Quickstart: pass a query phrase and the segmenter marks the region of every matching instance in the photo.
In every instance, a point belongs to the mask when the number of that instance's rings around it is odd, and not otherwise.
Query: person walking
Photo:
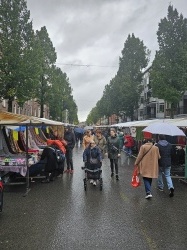
[[[120,144],[120,150],[122,150],[124,145],[124,135],[123,131],[122,131],[119,129],[117,134],[119,138]]]
[[[152,139],[147,139],[145,143],[140,148],[140,150],[135,162],[135,167],[137,164],[139,171],[139,172],[143,178],[143,180],[145,188],[146,195],[145,198],[147,199],[152,198],[151,187],[153,178],[158,178],[158,160],[160,159],[159,148],[154,145],[153,144]]]
[[[73,174],[72,173],[74,172],[73,163],[73,149],[75,145],[76,141],[75,140],[75,136],[73,132],[71,130],[70,126],[66,126],[68,127],[65,127],[64,139],[67,143],[66,148],[66,156],[67,170],[64,172],[69,173]]]
[[[102,131],[99,129],[97,129],[95,133],[94,140],[94,141],[99,148],[101,152],[102,156],[103,159],[104,157],[104,155],[106,150],[106,146],[107,142],[105,137],[102,135]]]
[[[95,141],[91,140],[89,146],[84,150],[83,155],[83,162],[85,163],[85,167],[89,169],[89,170],[93,170],[100,169],[102,164],[102,157],[101,152],[99,148],[95,143]],[[91,178],[94,178],[92,179],[90,179],[90,183],[96,186],[97,182],[96,183],[96,178],[95,174],[97,175],[97,171],[94,175],[94,171]]]
[[[112,128],[110,131],[110,135],[107,140],[107,150],[108,158],[110,159],[111,177],[115,176],[114,175],[114,166],[115,168],[116,180],[119,180],[118,169],[118,159],[120,156],[120,142],[115,130],[115,129]]]
[[[127,155],[131,157],[132,155],[132,148],[134,145],[134,141],[130,133],[125,133],[124,140],[124,150],[127,154]]]
[[[161,158],[159,161],[159,166],[158,185],[158,189],[161,191],[163,191],[164,187],[163,178],[162,176],[164,175],[166,179],[167,184],[169,191],[169,197],[173,197],[174,195],[174,188],[170,173],[171,169],[171,159],[172,149],[172,145],[166,140],[164,135],[159,135],[159,140],[157,144],[156,145],[159,149],[160,154]]]
[[[91,141],[93,141],[94,137],[91,132],[91,130],[87,130],[83,138],[83,144],[82,142],[83,149],[85,149],[89,146]]]

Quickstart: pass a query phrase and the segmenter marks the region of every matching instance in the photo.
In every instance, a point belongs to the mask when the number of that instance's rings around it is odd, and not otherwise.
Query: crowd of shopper
[[[85,163],[85,167],[89,167],[92,171],[95,168],[101,168],[104,157],[107,156],[109,160],[110,164],[111,178],[115,177],[118,182],[119,176],[118,160],[122,151],[126,152],[127,156],[132,157],[132,149],[134,145],[134,140],[129,132],[124,134],[120,129],[117,133],[114,128],[111,128],[107,131],[103,132],[102,130],[98,129],[94,132],[90,130],[86,130],[80,141],[80,146],[82,143],[83,153],[83,162]],[[138,155],[135,161],[135,165],[138,169],[139,174],[142,176],[146,194],[145,198],[148,199],[152,198],[152,192],[151,188],[153,179],[157,178],[157,188],[162,192],[164,188],[163,176],[165,176],[170,198],[174,196],[174,188],[170,173],[171,169],[171,163],[172,147],[170,143],[166,140],[164,135],[159,135],[158,141],[157,143],[153,143],[152,139],[145,140],[139,151]],[[46,159],[45,168],[45,173],[46,177],[43,183],[47,183],[53,180],[58,176],[67,173],[73,174],[74,170],[73,161],[73,149],[77,142],[76,137],[70,126],[65,126],[64,139],[60,138],[55,134],[54,139],[47,139],[47,147],[42,151],[41,160]],[[57,159],[57,149],[62,153],[61,161]],[[90,182],[95,186],[97,182],[91,178]],[[66,160],[66,169],[64,170],[65,158]]]

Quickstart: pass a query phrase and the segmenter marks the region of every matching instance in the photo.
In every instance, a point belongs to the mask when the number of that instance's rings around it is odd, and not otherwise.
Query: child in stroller
[[[101,168],[102,162],[102,155],[100,150],[98,146],[96,146],[95,142],[92,140],[87,148],[84,150],[83,155],[83,160],[85,164],[84,171],[85,169],[84,187],[85,191],[87,188],[87,180],[90,180],[90,184],[91,182],[95,187],[97,184],[97,180],[99,180],[100,184],[100,190],[102,190],[102,172]]]

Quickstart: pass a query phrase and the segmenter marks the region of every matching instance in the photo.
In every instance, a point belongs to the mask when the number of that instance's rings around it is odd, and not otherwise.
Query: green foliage
[[[133,120],[134,111],[138,108],[138,103],[140,94],[142,90],[141,85],[143,74],[143,69],[147,67],[150,51],[144,46],[143,41],[137,38],[133,34],[128,36],[122,51],[122,57],[120,57],[119,68],[116,76],[110,81],[109,85],[106,85],[103,95],[100,101],[96,105],[96,106],[90,113],[87,120],[93,123],[98,119],[104,115],[108,117],[114,113],[118,115],[122,112],[128,116]]]
[[[63,110],[68,109],[69,113],[69,120],[72,122],[78,122],[77,111],[77,107],[72,95],[72,91],[66,74],[61,71],[61,69],[55,67],[54,65],[56,61],[56,53],[45,26],[35,33],[32,28],[32,23],[30,20],[30,13],[27,9],[26,0],[1,0],[0,9],[0,33],[1,37],[0,44],[0,97],[8,100],[9,107],[8,110],[12,112],[12,102],[15,98],[21,107],[28,100],[36,98],[41,107],[41,117],[43,117],[44,104],[49,105],[50,115],[54,119],[63,121]]]
[[[134,118],[134,112],[138,107],[138,103],[140,94],[142,90],[141,85],[143,74],[143,70],[147,67],[149,59],[150,52],[139,38],[136,38],[133,33],[132,35],[133,36],[129,35],[124,45],[122,52],[122,57],[120,57],[120,61],[119,68],[117,75],[117,80],[115,86],[118,90],[119,95],[118,96],[118,102],[122,104],[118,106],[116,112],[125,111],[123,112],[133,120]]]
[[[65,121],[65,112],[66,108],[68,110],[68,114],[69,122],[72,123],[78,123],[77,111],[77,107],[75,102],[73,99],[71,85],[70,87],[69,80],[66,74],[62,72],[60,68],[54,67],[53,65],[52,70],[51,83],[52,81],[51,88],[49,93],[49,97],[48,104],[49,102],[50,115],[52,119],[61,121]]]
[[[159,49],[156,53],[155,59],[154,59],[151,72],[151,84],[153,92],[153,95],[163,99],[169,103],[170,103],[172,107],[176,107],[178,103],[181,99],[183,95],[187,88],[187,19],[182,16],[178,14],[177,10],[172,7],[174,6],[169,6],[167,18],[162,19],[159,25],[157,36],[158,41],[159,45]]]
[[[36,34],[36,36],[38,44],[38,48],[40,51],[41,56],[40,60],[40,64],[41,72],[39,78],[39,84],[37,90],[35,94],[37,99],[41,106],[41,117],[43,117],[44,104],[48,104],[48,102],[50,94],[52,87],[52,77],[53,71],[52,69],[57,58],[56,53],[51,40],[49,37],[46,27],[44,26],[38,31],[37,29]]]
[[[2,0],[0,7],[0,33],[1,37],[0,46],[0,54],[1,58],[0,63],[0,96],[8,100],[10,105],[9,104],[8,110],[11,111],[12,107],[11,105],[13,100],[17,98],[18,102],[23,103],[33,97],[33,89],[37,87],[38,79],[38,73],[40,72],[40,68],[38,66],[39,57],[35,50],[35,39],[34,32],[32,28],[32,22],[29,21],[30,17],[30,13],[27,9],[26,0]]]

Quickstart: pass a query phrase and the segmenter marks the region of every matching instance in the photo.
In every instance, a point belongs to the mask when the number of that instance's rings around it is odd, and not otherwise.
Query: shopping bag
[[[140,186],[141,184],[140,179],[138,173],[138,166],[135,166],[132,177],[132,179],[131,183],[132,187],[136,187],[135,188]]]

